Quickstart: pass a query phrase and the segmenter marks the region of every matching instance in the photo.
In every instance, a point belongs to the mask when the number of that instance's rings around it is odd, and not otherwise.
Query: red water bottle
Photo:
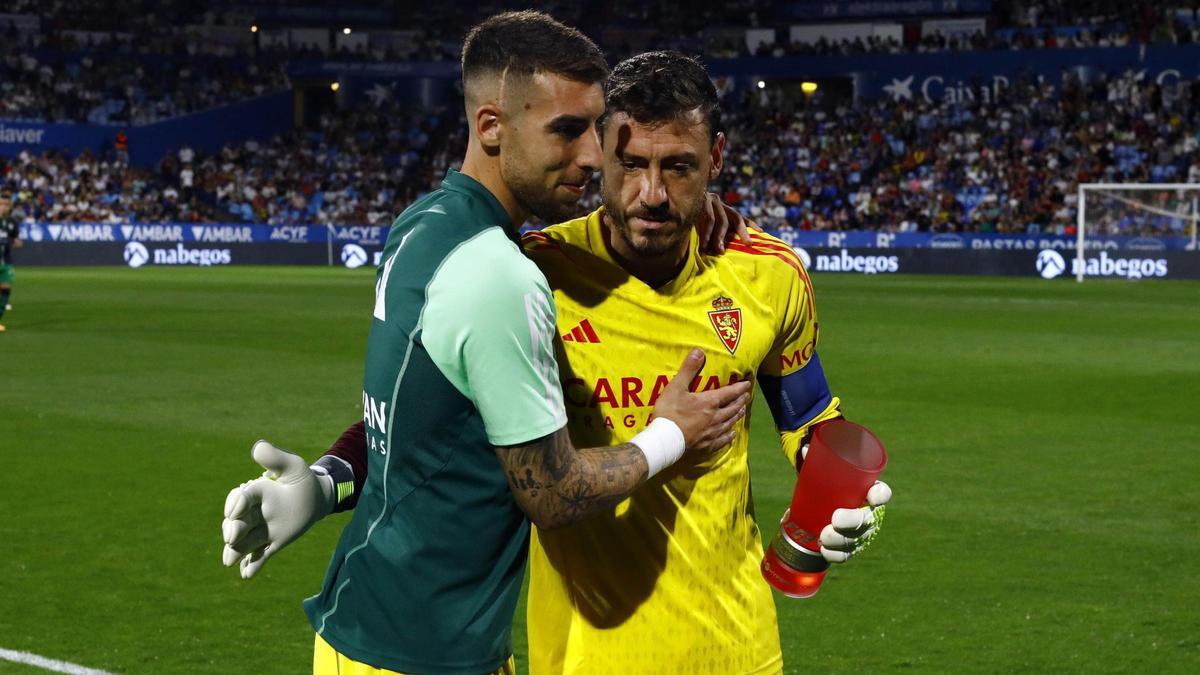
[[[824,579],[829,564],[820,553],[820,531],[831,522],[833,512],[839,508],[858,508],[864,504],[867,494],[886,465],[887,457],[883,446],[876,436],[864,427],[839,418],[816,425],[798,477],[791,505],[781,521],[780,529],[767,548],[761,567],[762,574],[769,584],[789,597],[806,598],[815,595]]]

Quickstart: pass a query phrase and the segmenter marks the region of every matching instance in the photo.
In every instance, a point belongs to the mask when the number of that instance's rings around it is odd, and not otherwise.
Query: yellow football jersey
[[[736,441],[700,466],[667,468],[610,512],[598,514],[575,526],[532,535],[527,619],[531,673],[753,673],[781,671],[782,661],[773,596],[759,570],[763,549],[753,512],[748,465],[749,415],[739,426]],[[653,289],[617,266],[608,247],[601,209],[586,217],[525,235],[525,250],[546,275],[558,305],[558,357],[572,440],[581,448],[625,443],[645,427],[657,398],[692,346],[704,348],[708,361],[692,388],[706,390],[738,380],[756,378],[781,431],[785,453],[791,462],[809,425],[838,416],[838,400],[830,395],[815,352],[818,328],[810,281],[794,250],[774,237],[754,232],[752,246],[736,241],[723,256],[699,255],[694,232],[686,265],[675,280]]]

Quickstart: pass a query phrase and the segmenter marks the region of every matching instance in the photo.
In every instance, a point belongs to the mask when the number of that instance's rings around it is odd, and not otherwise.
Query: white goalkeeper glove
[[[231,490],[225,502],[222,529],[224,544],[222,563],[228,567],[239,561],[241,578],[249,579],[276,553],[300,536],[314,523],[331,513],[337,501],[333,477],[315,473],[300,456],[279,448],[261,439],[252,448],[252,458],[265,469],[263,476]]]
[[[841,508],[834,511],[830,524],[823,528],[820,537],[822,556],[831,563],[843,563],[866,548],[877,534],[883,519],[885,507],[892,495],[891,487],[881,481],[876,481],[869,491],[867,497],[867,506],[854,509]]]
[[[830,563],[843,563],[866,548],[874,538],[882,523],[886,505],[892,497],[892,490],[887,483],[877,480],[867,493],[867,505],[856,509],[839,508],[833,512],[830,524],[824,527],[819,536],[822,556]],[[808,449],[807,443],[801,449],[802,460],[806,457]]]

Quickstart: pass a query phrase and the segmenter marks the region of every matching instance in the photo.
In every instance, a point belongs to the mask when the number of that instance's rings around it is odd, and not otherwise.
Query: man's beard
[[[699,208],[695,213],[684,216],[672,212],[668,209],[647,209],[642,206],[627,213],[611,206],[616,200],[605,200],[605,210],[609,215],[614,229],[630,250],[640,258],[649,259],[658,258],[676,252],[687,241],[690,230],[694,227],[699,216]],[[672,223],[675,228],[668,230],[664,228],[651,232],[643,232],[641,236],[636,238],[629,223],[630,218],[638,217]]]
[[[669,232],[659,231],[648,235],[644,233],[636,240],[625,216],[614,215],[612,221],[617,234],[636,255],[643,258],[656,258],[675,251],[687,230],[676,222],[676,228]]]
[[[556,199],[554,194],[557,186],[553,187],[548,191],[531,173],[519,169],[520,161],[508,161],[507,157],[502,163],[502,178],[515,199],[521,207],[548,224],[555,224],[571,219],[577,214],[578,201],[563,202]]]

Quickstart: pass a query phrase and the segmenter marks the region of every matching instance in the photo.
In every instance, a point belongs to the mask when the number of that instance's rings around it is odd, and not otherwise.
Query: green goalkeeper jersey
[[[357,661],[392,670],[426,673],[478,673],[494,671],[511,655],[510,629],[527,559],[529,523],[515,502],[493,446],[523,444],[557,431],[566,421],[553,346],[555,319],[553,297],[541,272],[521,252],[505,211],[491,193],[473,179],[451,170],[440,188],[411,206],[393,223],[379,268],[363,386],[363,415],[369,450],[369,475],[352,518],[342,534],[320,593],[304,603],[314,629],[338,651]]]

